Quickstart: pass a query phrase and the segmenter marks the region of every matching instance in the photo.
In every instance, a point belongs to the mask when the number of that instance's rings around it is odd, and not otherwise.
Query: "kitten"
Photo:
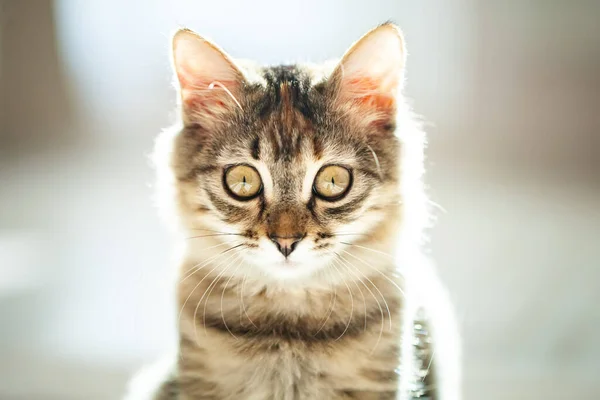
[[[186,239],[178,282],[179,324],[179,356],[147,374],[155,385],[149,387],[142,376],[133,387],[129,399],[230,400],[234,399],[277,400],[406,399],[423,396],[447,399],[458,399],[455,335],[448,304],[440,288],[418,286],[422,275],[433,276],[418,250],[428,215],[422,183],[424,135],[401,95],[406,52],[402,35],[397,27],[387,22],[369,32],[350,48],[339,63],[317,67],[306,65],[259,67],[233,60],[213,43],[186,29],[176,33],[173,40],[173,62],[178,82],[182,112],[181,125],[161,135],[156,149],[168,160],[158,166],[162,192],[171,194],[168,202]],[[432,304],[435,297],[441,322],[430,336],[423,323],[415,324],[415,310]],[[427,357],[435,359],[438,390],[423,389],[423,382],[432,383]],[[430,338],[447,363],[427,351]],[[450,337],[452,346],[437,345]]]

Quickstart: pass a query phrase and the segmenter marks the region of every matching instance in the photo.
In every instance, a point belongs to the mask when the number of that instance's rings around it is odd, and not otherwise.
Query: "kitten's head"
[[[183,128],[173,137],[171,166],[174,173],[178,213],[187,235],[196,238],[189,241],[190,251],[205,259],[213,257],[215,267],[227,274],[256,274],[280,280],[297,279],[314,276],[331,268],[335,271],[343,267],[340,257],[352,246],[389,247],[402,214],[401,165],[401,143],[397,116],[404,108],[401,98],[405,52],[402,36],[394,25],[385,24],[371,31],[352,46],[337,65],[328,72],[310,66],[242,67],[212,43],[188,30],[178,31],[173,40],[174,66],[180,87]],[[243,265],[243,271],[236,272],[236,266]]]

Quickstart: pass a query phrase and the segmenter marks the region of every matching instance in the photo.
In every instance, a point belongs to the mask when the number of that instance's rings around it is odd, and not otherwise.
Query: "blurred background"
[[[428,180],[432,199],[443,207],[429,247],[454,300],[464,341],[465,399],[600,399],[600,167],[600,1],[361,0],[147,1],[85,0],[0,0],[0,400],[118,399],[131,372],[163,352],[175,336],[170,280],[172,245],[151,201],[153,174],[147,158],[157,133],[173,121],[175,100],[169,61],[170,33],[178,26],[188,26],[212,38],[233,55],[270,63],[299,60],[318,61],[340,56],[352,42],[381,21],[392,19],[404,28],[409,50],[407,94],[429,123]]]

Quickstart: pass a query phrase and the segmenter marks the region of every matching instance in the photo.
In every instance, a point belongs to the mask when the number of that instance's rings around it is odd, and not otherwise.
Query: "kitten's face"
[[[375,77],[361,77],[359,85],[369,84],[368,91],[349,90],[347,76],[334,74],[314,82],[309,70],[298,67],[277,67],[260,69],[261,78],[252,83],[237,75],[239,70],[228,71],[233,75],[214,78],[220,86],[210,85],[212,77],[198,79],[213,89],[197,90],[197,82],[187,94],[185,83],[194,77],[179,76],[182,87],[185,127],[175,141],[173,165],[178,182],[181,212],[190,235],[210,238],[214,248],[206,254],[221,259],[221,269],[229,268],[228,274],[256,274],[282,280],[311,276],[320,271],[348,271],[339,258],[349,245],[369,239],[385,241],[390,222],[399,218],[398,162],[399,145],[394,134],[395,95],[373,87]],[[244,261],[244,271],[235,271],[235,260]],[[226,64],[216,67],[222,69],[233,68],[225,57]],[[199,246],[207,245],[207,240],[198,240]],[[230,255],[218,257],[227,251]]]

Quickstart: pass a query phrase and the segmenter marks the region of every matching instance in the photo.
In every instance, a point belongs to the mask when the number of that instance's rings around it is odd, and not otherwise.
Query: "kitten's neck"
[[[189,336],[205,327],[230,331],[235,335],[257,335],[276,331],[278,335],[299,337],[308,340],[322,339],[351,334],[358,334],[368,324],[390,327],[400,325],[393,323],[400,319],[400,309],[403,302],[402,282],[393,274],[391,266],[387,269],[369,276],[356,274],[357,280],[349,279],[334,285],[317,287],[306,287],[290,285],[274,285],[252,279],[240,278],[234,275],[229,277],[215,276],[201,272],[192,278],[181,281],[178,290],[179,306],[181,310],[180,327],[183,334]]]

